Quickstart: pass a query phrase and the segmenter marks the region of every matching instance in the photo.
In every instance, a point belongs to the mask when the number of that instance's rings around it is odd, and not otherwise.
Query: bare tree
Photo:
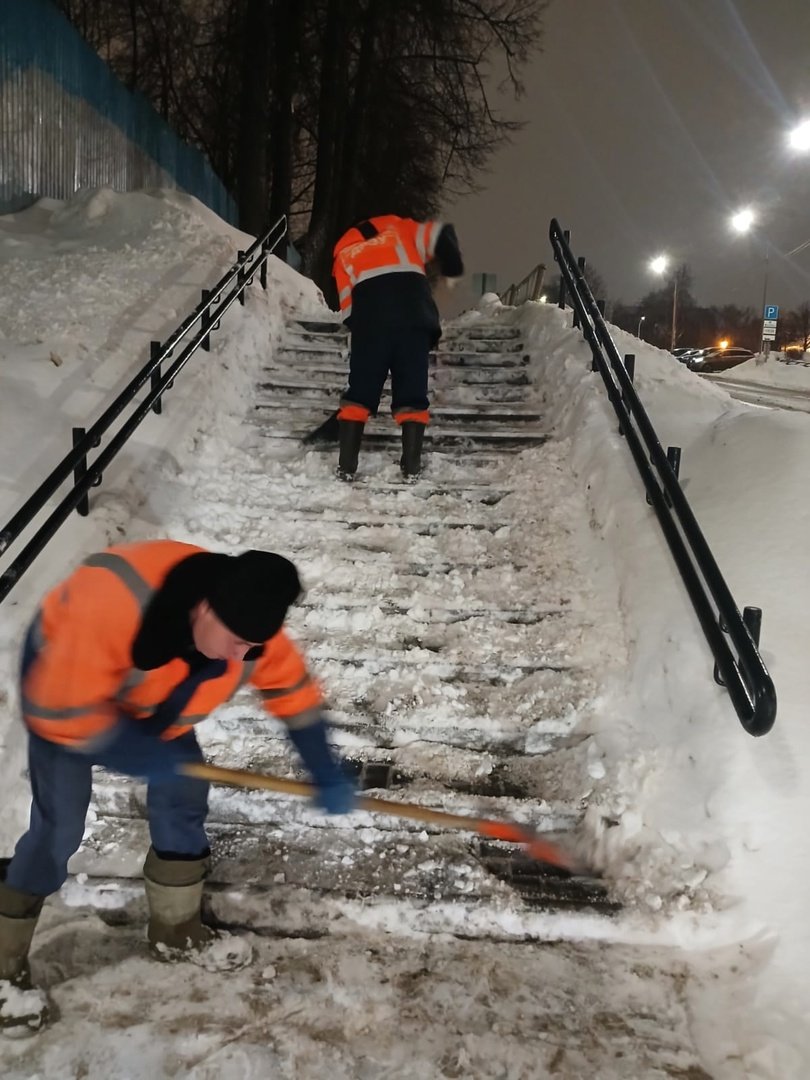
[[[289,213],[301,245],[305,267],[322,287],[330,285],[330,251],[338,235],[357,218],[388,210],[422,217],[435,212],[444,196],[475,189],[487,158],[518,126],[493,108],[489,72],[494,61],[506,71],[505,83],[517,97],[522,91],[518,73],[541,41],[541,18],[548,0],[125,0],[57,0],[71,21],[128,85],[144,94],[181,138],[201,148],[224,183],[237,194],[242,227],[255,234],[280,213]]]

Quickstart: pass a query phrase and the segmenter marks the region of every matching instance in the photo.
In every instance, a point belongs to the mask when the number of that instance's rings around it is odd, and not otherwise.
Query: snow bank
[[[551,305],[529,304],[518,310],[501,309],[501,318],[523,326],[540,390],[560,435],[570,440],[572,465],[590,497],[594,548],[616,582],[630,653],[626,682],[615,688],[593,735],[604,757],[605,779],[595,785],[588,813],[591,850],[623,892],[653,909],[724,910],[721,933],[749,940],[762,970],[753,1016],[745,1016],[739,1038],[750,1053],[750,1076],[802,1077],[810,1062],[810,1036],[801,1019],[807,1011],[806,969],[810,946],[807,916],[810,882],[802,870],[810,858],[810,841],[803,825],[810,814],[810,731],[805,714],[810,681],[806,659],[806,621],[810,603],[810,501],[807,497],[807,472],[810,465],[810,423],[804,415],[748,408],[672,361],[669,355],[615,329],[618,349],[636,354],[636,387],[664,443],[682,446],[681,483],[738,604],[763,608],[762,653],[776,684],[780,711],[772,733],[756,740],[743,732],[726,693],[712,682],[712,658],[630,456],[616,430],[616,420],[599,375],[590,371],[590,351],[569,316]],[[753,370],[778,369],[785,367],[772,361]]]

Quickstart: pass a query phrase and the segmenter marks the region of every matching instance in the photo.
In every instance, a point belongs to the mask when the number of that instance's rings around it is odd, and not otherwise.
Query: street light
[[[742,235],[749,233],[757,220],[757,215],[752,208],[747,207],[739,210],[730,217],[730,224],[732,229]],[[762,304],[762,313],[764,317],[767,300],[770,250],[767,237],[763,237],[765,247]],[[770,342],[760,341],[766,355],[769,351]],[[807,126],[808,135],[810,136],[810,122]]]
[[[810,120],[805,120],[796,126],[793,130],[788,133],[788,142],[791,148],[800,152],[804,152],[810,150]]]
[[[675,349],[677,338],[677,310],[678,288],[678,276],[677,269],[673,276],[673,294],[671,328],[671,339],[670,350]],[[652,259],[649,264],[649,267],[652,272],[660,276],[666,272],[669,266],[669,260],[667,256],[662,254]]]
[[[640,338],[641,332],[641,328],[642,324],[646,319],[646,315],[641,315],[638,322],[637,334],[637,338]]]
[[[729,221],[733,230],[741,234],[745,234],[749,232],[756,221],[756,214],[749,206],[734,213]]]

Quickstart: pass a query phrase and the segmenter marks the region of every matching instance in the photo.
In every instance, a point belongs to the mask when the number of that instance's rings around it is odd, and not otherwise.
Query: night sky
[[[524,72],[526,95],[519,103],[502,103],[510,116],[529,121],[481,178],[487,190],[448,205],[442,217],[455,223],[470,272],[497,272],[499,291],[525,275],[538,261],[552,262],[546,233],[552,215],[571,231],[574,254],[587,256],[606,282],[609,299],[632,303],[661,282],[648,269],[649,258],[662,252],[691,267],[695,297],[703,304],[761,305],[768,245],[768,302],[791,308],[810,299],[810,248],[786,261],[784,253],[810,238],[810,152],[801,155],[787,147],[785,132],[810,114],[810,0],[554,0],[546,13],[543,51]],[[728,217],[743,204],[759,211],[757,234],[742,237],[731,232]]]

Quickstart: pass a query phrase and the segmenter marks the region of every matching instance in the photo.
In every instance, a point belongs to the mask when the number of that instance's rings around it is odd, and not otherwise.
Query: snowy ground
[[[386,712],[397,763],[448,781],[485,776],[499,758],[473,738],[516,744],[532,798],[511,808],[537,826],[558,827],[573,804],[585,809],[577,844],[626,904],[621,916],[547,915],[527,909],[473,868],[465,847],[440,849],[458,895],[469,877],[475,899],[398,900],[392,893],[370,902],[319,895],[295,877],[305,850],[327,826],[304,808],[222,796],[221,820],[269,829],[266,894],[213,893],[213,908],[224,921],[252,926],[256,961],[228,976],[194,967],[156,968],[143,950],[143,902],[136,881],[112,895],[80,877],[49,905],[34,958],[65,1019],[34,1040],[0,1046],[8,1077],[256,1076],[437,1077],[804,1077],[810,1064],[805,981],[809,783],[804,615],[809,601],[808,417],[747,408],[636,339],[616,331],[619,349],[637,354],[637,384],[664,441],[683,447],[682,482],[738,601],[764,608],[762,647],[780,696],[774,732],[757,741],[744,734],[723,691],[711,682],[711,659],[580,338],[565,314],[541,304],[469,315],[520,327],[531,355],[532,400],[542,408],[551,443],[481,468],[483,482],[506,490],[503,534],[470,528],[407,547],[373,522],[358,530],[367,555],[341,558],[333,518],[405,510],[418,521],[417,495],[330,486],[331,458],[267,439],[249,418],[259,370],[282,336],[284,315],[319,310],[313,286],[275,263],[271,290],[228,316],[210,354],[195,357],[159,417],[150,417],[95,496],[90,518],[72,520],[1,607],[3,845],[7,851],[25,820],[24,739],[16,721],[13,670],[21,628],[40,595],[86,552],[120,538],[171,535],[226,549],[261,543],[294,554],[310,591],[293,624],[335,700],[339,739],[348,753],[365,745],[348,721],[363,708]],[[69,424],[91,414],[143,359],[149,338],[163,337],[245,240],[175,193],[128,196],[98,194],[0,219],[0,410],[0,506],[7,517],[62,450]],[[499,692],[500,712],[440,696],[430,672],[430,639],[420,668],[397,666],[359,683],[329,653],[394,646],[407,618],[427,627],[455,664],[479,663],[491,629],[484,618],[461,631],[441,626],[441,611],[474,594],[480,602],[571,607],[558,628],[502,627],[514,657],[561,654],[581,673],[564,691],[531,678]],[[289,763],[277,731],[257,743],[236,721],[251,714],[244,704],[209,721],[203,731],[218,762]],[[99,856],[127,880],[137,874],[144,847],[140,835],[106,846],[101,817],[91,820],[80,875]],[[406,588],[404,567],[438,553],[450,566],[394,617],[386,605]],[[335,843],[363,841],[371,860],[378,842],[374,823],[360,815],[334,828]],[[328,613],[329,598],[351,596],[359,577],[380,608]],[[542,755],[536,717],[557,721],[570,744]],[[369,455],[380,485],[397,478],[391,457]],[[428,740],[429,720],[466,737]],[[449,500],[436,516],[480,512]],[[462,809],[480,812],[487,798],[469,796]],[[415,834],[400,846],[436,843]]]

